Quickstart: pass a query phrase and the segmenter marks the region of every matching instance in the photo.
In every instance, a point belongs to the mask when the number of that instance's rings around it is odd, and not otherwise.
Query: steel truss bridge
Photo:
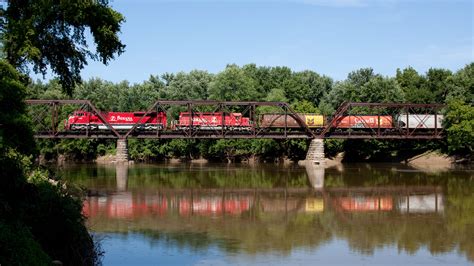
[[[441,125],[437,124],[437,116],[445,106],[440,104],[383,103],[365,103],[343,102],[332,116],[328,116],[324,126],[317,128],[309,127],[302,119],[287,103],[279,102],[235,101],[231,102],[223,101],[191,100],[158,100],[145,111],[141,112],[143,121],[147,115],[153,112],[166,112],[168,119],[168,126],[164,129],[157,127],[153,130],[140,130],[140,123],[133,124],[129,130],[118,130],[113,127],[91,101],[87,100],[27,100],[29,114],[33,123],[35,138],[59,139],[76,138],[106,138],[117,139],[138,138],[161,139],[256,139],[260,138],[277,139],[304,139],[327,138],[352,139],[442,139],[444,130]],[[243,117],[248,117],[252,126],[251,130],[244,131],[226,128],[223,124],[220,129],[211,130],[191,125],[187,128],[179,129],[173,129],[170,125],[170,121],[178,117],[179,112],[188,112],[192,116],[202,112],[217,112],[228,113],[241,112]],[[98,116],[107,128],[106,130],[92,130],[88,128],[81,130],[64,130],[64,121],[76,110],[88,111]],[[388,116],[399,117],[406,116],[406,121],[410,118],[422,122],[426,120],[428,116],[434,116],[434,127],[429,129],[425,128],[409,128],[394,122],[393,128],[380,128],[380,116]],[[341,118],[348,115],[357,117],[363,115],[378,116],[378,127],[371,127],[363,121],[364,125],[360,128],[338,128]],[[260,126],[259,116],[266,113],[277,114],[284,119],[284,125],[279,128],[272,128]],[[287,119],[295,119],[299,127],[288,127]]]

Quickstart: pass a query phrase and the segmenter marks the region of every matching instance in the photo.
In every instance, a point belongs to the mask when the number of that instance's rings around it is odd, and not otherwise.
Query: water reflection
[[[454,172],[437,175],[393,167],[358,165],[347,166],[343,169],[310,167],[300,168],[205,166],[185,166],[181,167],[159,166],[118,166],[114,168],[70,169],[64,173],[67,178],[89,188],[91,192],[84,205],[84,213],[88,216],[92,231],[104,233],[138,233],[154,241],[165,239],[168,243],[206,250],[216,244],[223,252],[257,254],[272,252],[290,255],[291,251],[300,248],[308,248],[315,250],[338,239],[343,239],[349,244],[350,249],[366,256],[383,247],[415,254],[421,249],[427,249],[432,255],[451,254],[474,261],[474,225],[474,192],[471,172]]]
[[[204,189],[167,190],[152,192],[136,193],[124,191],[102,195],[88,197],[84,205],[84,213],[93,220],[97,216],[109,218],[139,218],[145,216],[162,216],[168,213],[174,213],[184,217],[192,215],[217,217],[227,215],[238,216],[250,211],[257,211],[261,213],[283,212],[287,213],[312,213],[323,212],[325,209],[336,213],[351,212],[392,212],[401,215],[412,213],[424,214],[433,213],[442,214],[444,210],[444,202],[441,187],[427,187],[405,187],[388,191],[383,188],[374,188],[369,192],[365,189],[356,188],[343,190],[330,188],[323,191],[310,191],[306,189],[275,189],[271,190],[227,189],[210,190]]]
[[[116,166],[116,177],[117,191],[125,191],[127,190],[128,180],[128,167],[129,167],[128,163],[117,163]]]
[[[306,164],[305,167],[309,182],[314,189],[321,189],[324,187],[324,183],[325,167],[318,165]]]

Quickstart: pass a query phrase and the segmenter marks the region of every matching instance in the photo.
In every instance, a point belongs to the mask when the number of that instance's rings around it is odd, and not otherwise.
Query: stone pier
[[[323,139],[313,139],[311,142],[307,152],[307,155],[305,161],[310,164],[315,165],[323,165],[325,164],[324,143]]]
[[[128,150],[128,143],[127,139],[119,139],[117,140],[116,151],[116,162],[127,162],[129,161]]]

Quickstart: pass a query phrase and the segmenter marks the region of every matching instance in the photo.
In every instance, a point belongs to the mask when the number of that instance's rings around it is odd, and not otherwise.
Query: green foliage
[[[229,140],[221,139],[216,141],[216,143],[209,148],[209,153],[217,157],[224,158],[230,161],[235,161],[247,157],[251,156],[251,150],[248,149],[251,147],[251,140]],[[265,149],[263,145],[258,145],[258,148]]]
[[[10,224],[0,219],[0,264],[5,265],[51,265],[51,259],[42,249],[40,245],[36,242],[34,237],[28,229],[24,225],[18,224]]]
[[[100,140],[94,139],[70,139],[59,142],[56,148],[60,154],[63,154],[75,160],[90,160],[95,159],[98,153],[97,148]]]
[[[453,154],[460,154],[465,155],[472,156],[474,151],[473,147],[474,143],[474,108],[471,104],[467,104],[462,101],[458,100],[454,100],[449,102],[447,112],[445,117],[444,126],[447,130],[447,137],[449,152]]]
[[[98,250],[84,224],[82,213],[82,200],[78,190],[73,189],[58,181],[46,171],[35,170],[30,161],[36,147],[24,100],[27,94],[37,98],[67,98],[61,91],[71,94],[75,84],[80,81],[80,72],[86,63],[87,58],[101,61],[105,64],[117,54],[123,53],[125,46],[117,39],[121,24],[124,20],[121,14],[108,7],[108,0],[62,1],[26,1],[9,1],[6,10],[0,8],[0,33],[2,57],[0,61],[0,170],[2,174],[0,178],[0,265],[49,265],[52,259],[61,261],[66,265],[92,265],[98,263]],[[28,92],[24,87],[29,81],[27,77],[18,73],[16,69],[27,72],[30,66],[37,73],[46,74],[48,66],[59,78],[46,85],[40,83],[30,86]],[[91,149],[92,144],[78,142],[74,145],[65,145],[60,152],[71,152],[86,157],[95,157],[96,149]],[[95,52],[89,51],[84,33],[87,28],[90,32],[96,45]],[[38,146],[51,148],[48,142],[43,142]],[[42,112],[37,108],[33,108],[32,112]],[[6,51],[6,61],[2,58]],[[52,149],[46,149],[52,154]]]
[[[125,47],[120,41],[118,37],[124,18],[121,14],[110,8],[107,0],[55,1],[48,0],[42,1],[12,1],[8,3],[7,10],[1,14],[1,19],[5,21],[4,30],[5,49],[8,61],[16,67],[26,69],[28,65],[32,63],[34,72],[45,75],[48,67],[57,75],[65,92],[71,95],[74,84],[80,81],[80,72],[86,63],[87,59],[99,60],[106,64],[117,54],[121,54]],[[97,48],[94,52],[87,49],[87,44],[85,34],[86,29],[90,30]]]
[[[447,88],[448,86],[448,94],[445,101],[449,102],[451,100],[461,100],[474,106],[474,63],[470,63],[462,69],[454,74],[453,76],[449,78]]]
[[[241,100],[253,100],[258,99],[257,82],[252,78],[246,75],[243,69],[235,65],[228,65],[225,70],[216,75],[214,79],[210,84],[209,93],[209,99],[230,101]]]
[[[308,142],[307,140],[289,139],[291,140],[286,140],[285,139],[283,148],[284,147],[287,157],[293,161],[304,160],[306,156],[308,146]]]
[[[433,103],[444,103],[446,98],[448,94],[448,85],[449,79],[453,73],[451,71],[444,69],[438,69],[430,68],[426,74],[426,81],[425,86],[427,86],[429,90],[433,93]]]
[[[328,157],[334,157],[339,153],[343,152],[344,150],[344,145],[345,141],[340,139],[326,139],[324,140],[325,150],[325,155]]]
[[[45,171],[34,170],[29,157],[21,154],[12,148],[2,149],[0,153],[0,171],[2,175],[0,182],[0,231],[16,228],[18,230],[0,234],[0,261],[5,263],[22,255],[26,252],[30,252],[27,257],[17,260],[35,262],[27,264],[44,264],[52,259],[58,259],[69,265],[92,265],[98,260],[97,250],[84,224],[84,219],[81,213],[82,201],[78,191],[65,186],[63,183],[56,181]],[[14,248],[20,244],[22,248]],[[11,240],[13,237],[16,241]]]
[[[167,94],[166,97],[168,99],[180,100],[189,99],[207,99],[209,94],[209,85],[212,80],[213,76],[205,71],[194,70],[188,73],[180,72],[173,76],[173,79],[169,83],[166,89]]]
[[[330,109],[335,110],[343,101],[358,102],[403,102],[405,99],[403,91],[397,83],[395,79],[374,74],[372,69],[360,69],[349,74],[347,79],[341,82],[337,82],[329,93],[326,94],[321,104],[324,110]]]
[[[310,113],[319,114],[321,113],[319,109],[318,108],[314,106],[314,104],[306,100],[302,100],[293,104],[292,105],[293,110],[298,113]]]
[[[396,80],[400,86],[403,90],[406,98],[406,101],[412,103],[431,103],[434,99],[434,95],[425,84],[426,84],[426,78],[419,75],[417,71],[411,67],[409,67],[403,70],[397,69],[396,76]]]
[[[304,71],[295,73],[287,82],[286,86],[287,98],[297,102],[305,100],[312,103],[317,106],[319,104],[323,94],[330,91],[333,83],[331,79],[325,76],[321,76],[313,71]]]
[[[25,87],[22,81],[22,76],[9,64],[3,60],[0,60],[0,147],[14,147],[23,153],[32,153],[35,147],[29,120],[28,116],[26,114],[26,106],[24,102],[26,92]]]
[[[90,265],[95,263],[97,259],[97,254],[92,240],[85,226],[81,211],[82,201],[77,197],[72,197],[69,193],[61,184],[53,185],[44,172],[33,171],[32,158],[31,154],[36,148],[26,111],[24,100],[26,93],[20,74],[11,66],[3,60],[0,63],[0,151],[0,212],[0,263],[4,264],[49,265],[52,259],[58,259],[69,265],[86,264]],[[30,179],[25,178],[33,172]]]
[[[34,172],[30,180],[35,184],[36,196],[30,199],[35,201],[25,211],[29,214],[25,218],[26,222],[42,247],[50,257],[61,260],[64,264],[71,265],[92,265],[97,261],[97,256],[93,241],[84,224],[84,218],[82,215],[82,201],[78,191],[68,187],[61,182],[52,182],[50,177],[44,172]]]

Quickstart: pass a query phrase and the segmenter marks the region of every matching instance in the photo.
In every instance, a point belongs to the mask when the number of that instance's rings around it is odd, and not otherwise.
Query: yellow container
[[[323,199],[313,198],[308,198],[306,199],[305,210],[307,212],[322,212],[324,209],[324,204]]]
[[[322,115],[317,115],[305,114],[304,116],[304,120],[307,126],[311,128],[312,127],[323,127],[324,124],[324,120]]]

